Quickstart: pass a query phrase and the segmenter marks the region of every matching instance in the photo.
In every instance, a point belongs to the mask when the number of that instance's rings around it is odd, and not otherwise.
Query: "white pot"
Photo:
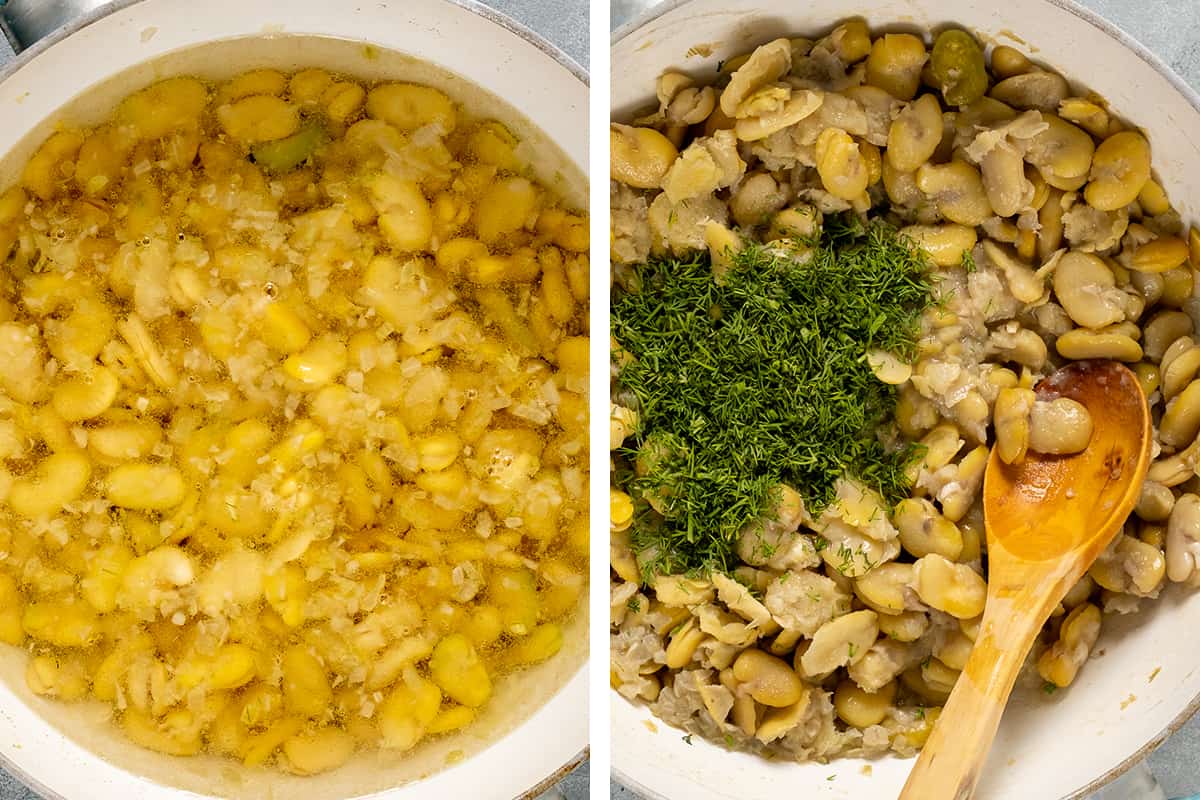
[[[358,77],[414,79],[439,86],[477,113],[503,120],[527,142],[538,173],[574,203],[586,204],[587,130],[580,122],[588,109],[586,76],[579,67],[534,34],[476,3],[445,0],[378,0],[355,4],[314,0],[125,0],[32,47],[0,75],[0,189],[9,185],[29,154],[59,119],[82,124],[101,120],[122,96],[163,76],[185,73],[220,79],[251,68],[321,66]],[[586,613],[582,612],[568,630],[563,652],[546,663],[497,684],[497,693],[479,723],[460,736],[440,739],[410,755],[381,752],[360,755],[342,770],[311,778],[297,778],[266,770],[246,770],[223,758],[170,758],[133,746],[106,721],[99,705],[65,705],[30,695],[23,680],[25,653],[0,646],[0,764],[48,798],[88,800],[156,800],[187,797],[270,798],[337,800],[359,796],[421,798],[507,798],[531,796],[552,784],[583,758],[587,741]],[[445,769],[454,749],[468,757]]]
[[[1200,192],[1191,181],[1200,171],[1200,98],[1151,53],[1107,22],[1067,0],[869,0],[849,5],[841,0],[685,0],[668,3],[615,32],[612,53],[612,111],[620,119],[654,102],[654,79],[667,68],[679,69],[711,82],[718,62],[780,36],[821,34],[849,15],[862,16],[873,26],[926,30],[954,24],[972,29],[991,41],[1011,44],[1106,98],[1116,112],[1146,130],[1153,146],[1155,170],[1186,222],[1200,220]],[[1144,601],[1141,614],[1108,618],[1094,655],[1071,687],[1048,698],[1037,691],[1016,693],[1010,703],[977,795],[978,800],[1048,800],[1083,797],[1115,778],[1185,722],[1200,705],[1200,639],[1194,632],[1200,617],[1200,594],[1173,585],[1156,601]],[[821,798],[891,798],[897,796],[913,762],[903,759],[839,760],[829,764],[770,763],[749,755],[732,753],[695,737],[689,746],[675,730],[612,693],[613,765],[617,779],[653,798],[772,800],[787,796]]]

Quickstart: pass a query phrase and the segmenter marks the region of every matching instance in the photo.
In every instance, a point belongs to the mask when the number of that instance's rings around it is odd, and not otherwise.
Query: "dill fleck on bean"
[[[827,218],[819,237],[793,248],[746,243],[720,282],[714,280],[707,253],[684,260],[657,259],[633,268],[632,291],[614,290],[611,328],[623,352],[617,391],[637,398],[639,427],[616,480],[636,501],[630,536],[646,574],[727,571],[738,563],[734,554],[740,530],[772,509],[780,482],[796,488],[814,515],[833,502],[837,478],[851,475],[893,503],[908,495],[907,467],[919,452],[917,445],[890,443],[881,433],[893,418],[896,390],[878,380],[867,365],[866,352],[879,348],[909,361],[915,356],[922,312],[935,301],[930,262],[919,246],[882,221],[863,223],[851,214]]]

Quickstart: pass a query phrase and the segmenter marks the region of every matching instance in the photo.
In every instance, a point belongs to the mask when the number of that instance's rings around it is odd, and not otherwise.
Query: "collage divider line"
[[[589,145],[591,254],[590,259],[590,440],[590,623],[589,696],[590,766],[589,795],[594,800],[602,800],[610,795],[611,753],[608,640],[609,598],[608,563],[609,559],[608,442],[609,286],[608,246],[609,234],[609,147],[606,132],[610,101],[610,0],[590,0],[590,48]]]

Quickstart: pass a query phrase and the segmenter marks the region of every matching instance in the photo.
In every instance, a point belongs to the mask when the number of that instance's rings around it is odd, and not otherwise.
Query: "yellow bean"
[[[1177,448],[1184,447],[1194,440],[1200,431],[1200,381],[1194,381],[1168,403],[1159,426],[1159,436],[1164,443]]]
[[[1098,637],[1101,625],[1100,608],[1090,603],[1084,603],[1074,609],[1063,623],[1059,640],[1042,654],[1037,663],[1038,670],[1043,679],[1061,688],[1071,684],[1088,656]]]
[[[1049,127],[1031,139],[1025,159],[1038,168],[1043,177],[1050,186],[1067,191],[1077,190],[1086,182],[1096,148],[1091,137],[1083,130],[1053,114],[1043,113],[1042,119]],[[1053,203],[1053,198],[1047,205]]]
[[[1064,119],[1078,125],[1096,137],[1101,138],[1107,135],[1110,124],[1110,118],[1108,113],[1101,105],[1082,98],[1066,98],[1059,104],[1058,113]]]
[[[259,333],[267,345],[280,352],[290,354],[303,350],[311,338],[311,333],[302,316],[292,307],[282,303],[274,302],[267,305],[263,310],[259,326]]]
[[[391,692],[377,711],[383,746],[402,751],[410,749],[418,743],[436,717],[442,702],[442,695],[438,687],[432,682],[424,679],[414,673],[409,675]]]
[[[344,731],[334,728],[325,728],[313,733],[294,736],[286,740],[283,745],[283,751],[293,771],[301,775],[313,775],[336,769],[347,762],[355,749],[354,737]]]
[[[1084,195],[1089,205],[1101,211],[1113,211],[1132,203],[1142,191],[1151,176],[1151,156],[1149,143],[1141,134],[1131,131],[1122,131],[1109,137],[1096,149]]]
[[[22,623],[23,609],[23,600],[15,579],[6,573],[0,572],[0,642],[12,645],[19,645],[23,643],[25,635]]]
[[[994,411],[994,426],[996,434],[996,448],[1001,459],[1007,464],[1017,464],[1023,460],[1029,445],[1029,419],[1036,397],[1035,393],[1031,389],[1013,387],[1001,390],[995,402]]]
[[[888,135],[886,157],[893,168],[902,173],[914,172],[931,158],[941,141],[943,134],[942,109],[935,95],[927,94],[906,106],[891,124]]]
[[[1001,45],[994,48],[991,58],[993,70],[999,78],[1007,78],[1030,71],[1033,67],[1030,61],[1021,53],[1015,49],[1006,45]]]
[[[73,179],[85,193],[93,196],[112,188],[118,177],[124,158],[121,138],[112,129],[104,128],[95,132],[84,140],[77,155]]]
[[[451,732],[465,727],[474,721],[476,714],[475,710],[464,706],[455,706],[441,711],[428,726],[427,730],[431,734],[438,734]]]
[[[915,96],[920,84],[921,71],[929,57],[924,43],[919,37],[909,34],[885,34],[875,40],[866,62],[866,83],[882,88],[898,99],[908,101]]]
[[[121,586],[116,599],[119,607],[142,613],[156,612],[163,595],[178,587],[189,585],[195,580],[195,569],[192,558],[180,548],[168,545],[161,545],[130,562],[122,575]]]
[[[198,126],[201,116],[208,101],[208,89],[197,79],[178,77],[160,81],[126,98],[118,108],[116,116],[121,123],[132,126],[138,138],[146,140],[159,139],[178,129]]]
[[[514,151],[519,143],[518,138],[501,123],[494,121],[480,123],[472,132],[467,145],[468,151],[477,161],[487,164],[492,164],[509,171],[519,171],[520,163]]]
[[[667,172],[678,156],[677,148],[665,136],[650,128],[636,127],[614,124],[610,126],[610,168],[612,180],[637,188],[646,189],[655,189],[660,187]]]
[[[105,491],[109,501],[116,505],[126,508],[148,510],[166,510],[179,505],[185,497],[187,487],[180,471],[171,465],[136,462],[119,466],[111,471],[105,479]]]
[[[915,569],[916,578],[915,589],[923,602],[960,619],[973,618],[981,613],[986,599],[986,584],[983,578],[967,565],[954,563],[937,554],[930,554],[918,560]]]
[[[172,710],[160,722],[143,712],[133,708],[127,708],[122,713],[121,722],[126,735],[134,742],[149,749],[175,756],[196,756],[202,748],[201,725],[192,712],[185,709]]]
[[[518,570],[497,570],[489,582],[489,595],[501,612],[505,630],[519,636],[528,634],[536,625],[538,607],[535,578],[531,571],[524,569]]]
[[[477,648],[484,648],[498,640],[504,634],[503,620],[500,612],[496,607],[488,605],[478,605],[465,622],[462,631]]]
[[[250,144],[287,138],[298,130],[300,122],[298,109],[280,98],[269,95],[254,95],[217,108],[217,117],[226,133],[233,138]]]
[[[268,603],[288,626],[294,628],[302,624],[305,619],[305,603],[308,593],[308,583],[301,568],[295,564],[287,564],[276,572],[266,575],[264,579],[264,594]]]
[[[396,252],[422,251],[428,249],[433,231],[433,220],[430,204],[415,181],[402,179],[385,173],[372,180],[369,184],[372,200],[379,213],[378,225],[386,240]]]
[[[1157,216],[1168,213],[1171,209],[1169,200],[1163,187],[1152,178],[1146,182],[1138,196],[1138,201],[1146,215]]]
[[[563,645],[563,632],[560,626],[554,623],[544,623],[535,627],[529,635],[516,642],[511,648],[508,655],[509,663],[520,665],[527,665],[541,662],[557,654]]]
[[[37,331],[14,322],[0,323],[0,360],[6,367],[0,374],[0,386],[11,398],[23,403],[32,403],[42,398],[45,392],[44,369],[45,357]]]
[[[288,86],[288,78],[279,71],[271,69],[258,69],[243,73],[230,80],[220,87],[220,101],[236,100],[246,96],[259,94],[270,95],[281,95]]]
[[[471,707],[481,707],[491,696],[492,684],[486,668],[468,638],[460,634],[453,634],[440,640],[430,657],[429,666],[432,679],[448,696],[463,705]]]
[[[869,171],[858,144],[843,130],[836,128],[826,128],[819,137],[816,144],[816,156],[818,173],[826,190],[835,196],[848,201],[853,201],[862,197],[869,183]]]
[[[838,716],[849,725],[860,729],[880,724],[884,720],[894,701],[897,686],[895,681],[890,681],[881,689],[872,693],[866,692],[852,681],[846,680],[839,683],[834,693],[834,705]]]
[[[1042,70],[1035,70],[1001,80],[988,92],[992,98],[1015,108],[1023,110],[1035,109],[1047,113],[1057,111],[1060,105],[1066,98],[1070,90],[1067,81],[1058,74]]]
[[[756,648],[752,648],[742,652],[735,661],[732,668],[733,675],[740,687],[750,694],[758,702],[771,707],[786,707],[798,702],[804,692],[804,685],[797,674],[786,661]]]
[[[1132,268],[1142,272],[1157,273],[1167,272],[1183,265],[1189,258],[1189,246],[1182,238],[1169,236],[1158,238],[1134,248],[1130,261]]]
[[[504,237],[511,235],[533,221],[534,210],[538,200],[538,192],[532,182],[523,177],[512,177],[492,185],[479,200],[474,213],[474,223],[480,239],[486,244],[494,244]]]
[[[50,455],[39,464],[31,477],[20,478],[13,481],[8,494],[8,503],[16,513],[29,518],[46,517],[59,512],[68,504],[78,499],[83,493],[91,477],[91,465],[86,456],[76,452],[66,451]]]
[[[919,189],[935,203],[940,213],[949,221],[971,227],[979,225],[993,213],[979,172],[974,166],[964,161],[956,160],[944,165],[923,164],[917,172],[916,182]]]
[[[284,361],[283,368],[285,374],[297,382],[298,386],[307,392],[326,386],[337,378],[348,367],[348,358],[345,346],[335,334],[324,334],[313,341],[302,351],[291,355]]]
[[[1112,359],[1128,363],[1137,362],[1143,357],[1143,351],[1138,342],[1126,335],[1106,329],[1095,331],[1083,329],[1073,329],[1056,340],[1056,349],[1061,356],[1074,360],[1095,359]]]
[[[70,176],[62,171],[65,164],[73,161],[84,141],[83,135],[75,131],[59,131],[48,138],[28,161],[21,176],[22,185],[43,200],[50,200],[66,188]]]
[[[334,79],[327,71],[320,69],[306,69],[295,73],[288,82],[288,90],[293,100],[306,104],[315,104]]]
[[[257,766],[266,762],[286,741],[300,732],[304,725],[304,720],[294,717],[289,717],[274,722],[263,733],[250,737],[246,742],[243,755],[243,765],[248,766]]]
[[[904,612],[908,603],[909,586],[913,579],[912,565],[890,562],[876,567],[854,581],[854,591],[867,606],[877,611],[883,616],[900,614]]]
[[[22,617],[22,627],[29,636],[59,647],[84,647],[92,644],[102,636],[101,622],[96,612],[85,603],[46,600],[26,604]]]
[[[962,225],[945,224],[941,225],[913,225],[902,228],[900,232],[919,244],[930,256],[935,265],[946,267],[958,266],[963,263],[964,256],[970,252],[977,242],[977,236],[975,228]]]
[[[880,614],[878,618],[879,631],[882,635],[900,642],[912,642],[921,638],[927,631],[929,627],[929,618],[927,614],[917,611],[907,611],[900,614]]]
[[[1069,398],[1058,398],[1052,401],[1035,401],[1029,414],[1028,447],[1036,452],[1054,454],[1068,454],[1080,452],[1085,449],[1091,437],[1093,427],[1090,415],[1085,406]]]
[[[38,655],[29,660],[26,670],[26,685],[36,694],[53,697],[66,702],[73,702],[84,698],[87,694],[89,687],[88,679],[82,659],[77,657],[59,657],[48,655]]]
[[[213,658],[209,668],[208,683],[213,689],[233,689],[243,686],[256,676],[256,658],[254,650],[245,644],[226,644],[219,649]]]
[[[1160,299],[1163,305],[1173,308],[1181,308],[1193,294],[1195,286],[1195,272],[1186,262],[1179,267],[1160,274],[1163,279],[1163,293]]]
[[[929,501],[922,498],[902,500],[895,506],[894,521],[899,531],[899,538],[904,548],[919,558],[930,553],[937,553],[952,561],[958,559],[962,549],[962,536],[954,522],[947,519]]]
[[[420,464],[421,469],[432,472],[444,470],[456,461],[462,448],[462,442],[456,434],[449,432],[443,432],[422,437],[414,441]]]
[[[367,113],[373,118],[385,121],[405,132],[433,124],[439,127],[443,135],[453,132],[456,126],[457,117],[453,102],[442,92],[431,87],[405,83],[394,83],[377,86],[367,96],[366,105]]]
[[[111,543],[104,546],[94,554],[88,564],[87,574],[80,582],[81,595],[93,608],[102,613],[111,612],[116,606],[116,601],[124,570],[134,557],[133,553],[124,543]]]
[[[322,95],[322,100],[327,116],[335,122],[344,124],[348,119],[362,108],[367,97],[365,89],[356,83],[348,82],[338,82],[331,85]]]
[[[297,714],[307,717],[318,717],[324,713],[332,702],[332,691],[325,669],[317,658],[305,647],[298,645],[284,651],[281,667],[283,672],[282,688],[289,708]]]

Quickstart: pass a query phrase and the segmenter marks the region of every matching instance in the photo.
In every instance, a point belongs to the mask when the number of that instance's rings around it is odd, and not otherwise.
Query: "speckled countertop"
[[[586,69],[589,65],[588,0],[480,0],[484,3],[504,13],[539,33],[556,45]],[[588,795],[588,766],[586,762],[559,785],[540,800],[584,800]],[[40,800],[40,798],[11,776],[0,769],[0,800]],[[13,58],[13,50],[4,36],[0,33],[0,67]],[[0,0],[1,10],[5,0]],[[44,0],[49,3],[60,0]]]
[[[1161,57],[1182,77],[1194,87],[1200,87],[1200,0],[1079,0],[1081,4],[1099,13],[1122,28]],[[1181,798],[1200,794],[1200,715],[1163,744],[1149,759],[1151,768],[1168,798]],[[610,19],[614,29],[645,9],[656,4],[655,0],[612,0]],[[612,800],[638,800],[635,794],[613,784]],[[847,15],[853,14],[853,3],[847,3]]]

